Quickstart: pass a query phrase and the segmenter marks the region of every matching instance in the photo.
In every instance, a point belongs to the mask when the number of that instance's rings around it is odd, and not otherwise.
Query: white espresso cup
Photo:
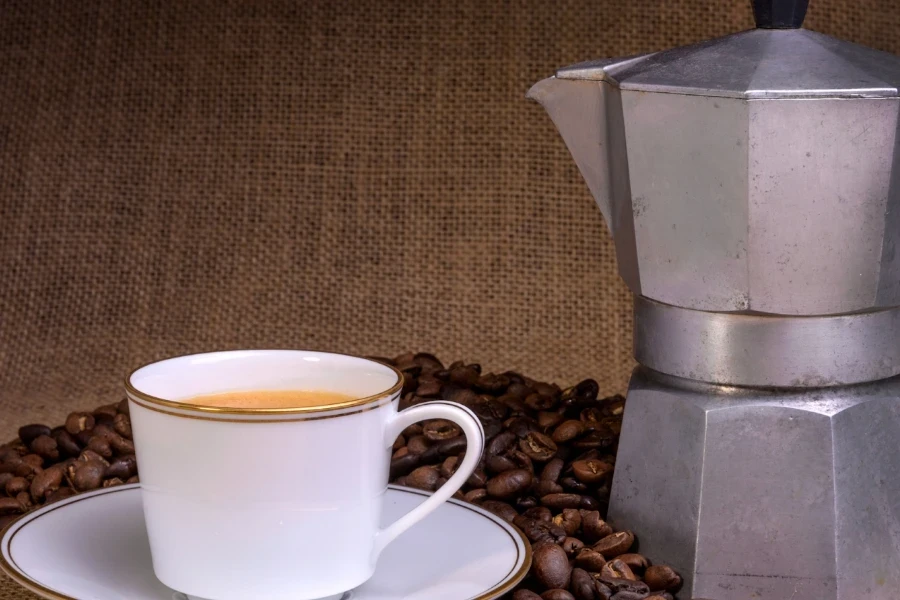
[[[362,584],[373,575],[378,557],[387,544],[450,498],[474,471],[484,448],[484,433],[476,416],[461,405],[440,401],[422,404],[397,412],[403,377],[396,369],[374,361],[342,355],[298,350],[250,350],[209,353],[173,358],[139,368],[127,378],[126,387],[140,475],[144,512],[155,574],[165,585],[192,597],[213,600],[307,600],[336,597]],[[465,457],[455,474],[426,501],[385,529],[378,527],[388,479],[392,444],[403,428],[426,419],[448,419],[459,426],[468,440]],[[352,396],[352,401],[314,407],[236,409],[190,404],[183,400],[207,394],[261,390],[298,390],[332,392]]]

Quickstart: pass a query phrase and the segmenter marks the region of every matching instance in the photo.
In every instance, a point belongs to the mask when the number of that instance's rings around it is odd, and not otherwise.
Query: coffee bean
[[[441,476],[449,479],[455,472],[458,466],[459,460],[458,456],[452,456],[447,458],[441,463],[439,471]]]
[[[533,479],[532,473],[525,469],[514,469],[503,472],[488,480],[486,484],[487,492],[491,497],[502,499],[511,498],[520,494],[531,486]]]
[[[584,431],[584,427],[583,423],[577,420],[568,420],[559,425],[553,432],[552,439],[556,444],[566,443],[580,436]]]
[[[646,597],[644,600],[674,600],[673,596],[669,593],[665,592],[656,592],[651,595]]]
[[[103,457],[95,451],[89,449],[85,449],[80,453],[78,460],[82,462],[97,461],[101,462],[105,466],[109,467],[109,462]]]
[[[566,588],[570,582],[571,568],[566,553],[560,546],[549,542],[544,542],[535,546],[533,550],[533,572],[536,579],[545,587],[550,589],[557,588]]]
[[[69,466],[66,471],[66,474],[71,486],[78,491],[87,491],[99,488],[103,481],[104,476],[106,472],[107,465],[97,460],[93,460],[85,462],[77,462]]]
[[[117,404],[116,409],[117,407],[117,412],[121,414],[130,415],[130,409],[129,404],[127,399],[123,399]]]
[[[523,517],[529,518],[548,523],[552,522],[552,514],[549,509],[542,507],[533,507],[521,513]]]
[[[596,459],[590,459],[588,460],[579,460],[572,463],[572,469],[575,476],[579,481],[589,485],[594,485],[599,483],[610,475],[613,470],[613,466]]]
[[[139,476],[136,475],[131,477],[124,483],[129,484],[134,484],[139,483]]]
[[[408,453],[404,456],[395,458],[392,458],[390,468],[390,477],[392,480],[398,477],[406,475],[414,469],[419,466],[420,460],[418,455]]]
[[[69,434],[75,435],[83,431],[92,429],[95,424],[95,419],[91,414],[82,412],[75,412],[70,414],[66,421],[65,427]]]
[[[493,500],[486,500],[480,505],[485,509],[500,517],[511,524],[518,514],[512,506],[504,502]]]
[[[53,437],[57,443],[57,447],[60,452],[61,456],[72,457],[77,457],[81,451],[80,447],[72,436],[64,429],[53,433]]]
[[[644,576],[644,580],[651,591],[669,591],[674,592],[678,590],[682,583],[682,578],[670,567],[662,565],[655,565],[647,568]]]
[[[24,512],[25,512],[32,508],[34,504],[31,497],[30,493],[26,491],[18,493],[15,499],[18,501]]]
[[[608,560],[628,552],[634,543],[634,535],[629,531],[624,531],[611,534],[605,537],[593,545],[592,548],[603,555]]]
[[[561,546],[566,553],[570,557],[574,557],[580,550],[584,548],[584,545],[582,541],[572,537],[566,537],[562,543]]]
[[[516,435],[510,431],[504,431],[493,438],[487,446],[485,450],[487,457],[503,455],[512,448],[516,441]]]
[[[602,554],[590,548],[585,548],[577,553],[574,563],[586,571],[600,573],[607,562],[606,561]]]
[[[542,411],[537,414],[537,421],[540,428],[546,432],[556,427],[565,420],[565,414],[558,412]]]
[[[124,480],[129,478],[137,472],[137,466],[136,457],[132,454],[128,454],[116,458],[111,461],[109,467],[107,468],[104,476],[108,478],[117,477]]]
[[[545,591],[541,594],[540,598],[543,600],[575,600],[573,595],[566,590],[560,589],[553,589]]]
[[[50,461],[54,461],[58,459],[60,455],[57,442],[54,438],[47,434],[43,434],[33,439],[30,445],[32,451],[46,460]]]
[[[434,442],[459,436],[462,432],[459,426],[448,420],[439,419],[428,422],[424,427],[423,431],[426,438]]]
[[[63,469],[58,466],[54,466],[47,469],[36,475],[31,483],[30,488],[31,497],[38,503],[43,502],[51,493],[56,491],[61,486],[63,479]]]
[[[564,406],[583,406],[595,403],[599,393],[599,385],[594,379],[587,379],[561,392],[561,401]]]
[[[101,415],[108,416],[111,420],[118,414],[117,407],[117,403],[100,406],[92,411],[92,415],[96,418]]]
[[[605,538],[613,533],[612,529],[604,520],[600,518],[600,513],[597,511],[584,511],[581,513],[582,519],[582,528],[585,541],[591,542],[595,542]],[[625,549],[622,553],[628,552]]]
[[[467,446],[467,442],[465,436],[458,436],[433,443],[426,451],[421,454],[423,462],[435,462],[453,454],[458,454],[465,451]]]
[[[566,539],[565,531],[560,527],[551,522],[549,523],[533,519],[519,515],[514,518],[513,523],[534,543],[546,541],[556,544],[562,543]]]
[[[519,445],[521,451],[533,460],[544,462],[550,460],[556,453],[557,447],[551,438],[540,432],[530,432],[524,439],[520,440]]]
[[[554,458],[545,463],[544,467],[541,473],[540,479],[553,482],[557,482],[565,466],[565,462],[560,458]]]
[[[578,510],[572,509],[564,509],[562,513],[553,518],[553,522],[563,528],[568,536],[574,536],[577,531],[581,528],[582,519]]]
[[[8,472],[0,473],[0,491],[5,491],[6,486],[9,481],[15,477],[12,473]]]
[[[616,579],[624,579],[632,581],[637,580],[637,578],[626,563],[618,559],[614,559],[609,561],[608,561],[601,571],[601,577]]]
[[[106,459],[113,457],[113,451],[109,442],[105,439],[101,437],[92,437],[87,444],[87,449],[91,450]]]
[[[14,497],[0,497],[0,516],[23,513],[25,511],[19,501]]]
[[[124,484],[123,480],[119,478],[112,478],[104,481],[102,485],[103,489],[104,488],[112,487]]]
[[[116,414],[114,417],[113,426],[116,433],[126,438],[132,438],[132,429],[129,415],[124,414]]]
[[[595,579],[594,583],[595,591],[595,595],[598,600],[611,600],[612,596],[614,595],[612,590],[606,585],[599,580]]]
[[[406,446],[406,440],[402,434],[396,438],[392,447],[392,451],[396,451]]]
[[[51,430],[48,426],[41,424],[32,424],[19,427],[18,434],[20,441],[27,446],[30,446],[33,440],[40,436],[44,435],[48,436],[51,434]]]
[[[6,495],[14,498],[19,493],[28,490],[30,486],[29,481],[24,477],[18,476],[8,481],[5,487]]]
[[[439,470],[433,466],[422,466],[412,471],[407,477],[407,484],[408,486],[428,491],[434,491],[437,487],[437,483],[440,476]]]
[[[571,509],[575,509],[582,506],[582,496],[577,494],[558,493],[556,494],[551,494],[541,497],[540,501],[542,505],[555,509],[560,510],[568,508]]]
[[[574,568],[572,571],[569,589],[576,600],[595,600],[594,587],[594,580],[587,572],[580,568]]]
[[[520,589],[513,594],[513,600],[542,600],[541,596],[529,590],[524,589]]]
[[[495,455],[487,458],[486,463],[486,467],[489,472],[496,474],[502,473],[516,468],[516,464],[512,459],[505,455]]]
[[[643,555],[634,553],[627,553],[619,556],[617,558],[628,566],[634,573],[643,573],[649,564],[647,560]]]
[[[478,503],[487,498],[487,492],[485,488],[479,488],[470,491],[465,494],[464,497],[467,502],[474,503]]]

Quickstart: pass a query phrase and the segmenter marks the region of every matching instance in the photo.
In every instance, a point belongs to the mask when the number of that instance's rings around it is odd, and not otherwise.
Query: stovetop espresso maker
[[[801,28],[807,0],[755,0],[756,29],[689,46],[641,56],[588,62],[561,69],[528,92],[548,110],[593,194],[615,240],[619,272],[634,294],[634,353],[639,365],[631,380],[610,505],[610,520],[639,531],[640,550],[679,569],[686,579],[681,598],[724,600],[893,600],[900,597],[900,319],[900,159],[898,129],[900,58]]]

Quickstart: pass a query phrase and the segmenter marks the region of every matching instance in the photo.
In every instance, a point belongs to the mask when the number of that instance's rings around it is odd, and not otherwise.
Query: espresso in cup
[[[306,408],[348,403],[354,400],[353,396],[339,393],[321,390],[314,391],[298,390],[255,390],[251,391],[237,391],[203,395],[185,399],[183,403],[199,406],[240,409],[267,409],[274,408],[279,409]]]
[[[380,553],[396,537],[446,501],[464,484],[480,460],[485,438],[479,421],[471,411],[452,402],[436,401],[397,411],[404,377],[396,369],[374,361],[336,354],[283,350],[256,350],[211,353],[174,358],[142,367],[127,377],[126,386],[141,483],[143,508],[155,575],[166,585],[193,598],[208,600],[312,600],[336,598],[367,581],[374,573]],[[394,523],[381,529],[381,506],[387,488],[392,444],[402,430],[415,422],[442,418],[456,422],[466,436],[467,452],[456,473],[427,500]]]

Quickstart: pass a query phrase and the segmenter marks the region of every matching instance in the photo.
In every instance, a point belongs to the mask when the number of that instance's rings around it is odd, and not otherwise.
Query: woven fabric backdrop
[[[630,371],[631,310],[628,292],[616,275],[614,254],[605,226],[560,138],[542,109],[523,97],[530,84],[567,64],[591,58],[654,51],[752,27],[749,5],[743,1],[681,0],[451,1],[363,0],[136,2],[0,0],[0,440],[13,436],[18,425],[38,420],[57,425],[71,409],[119,400],[123,376],[131,367],[166,355],[235,347],[306,347],[385,356],[409,349],[434,351],[446,359],[463,358],[564,383],[595,376],[607,391],[623,391]],[[900,0],[813,0],[806,24],[813,29],[900,54]],[[26,597],[0,586],[0,599]]]
[[[530,84],[567,64],[590,58],[651,51],[752,27],[748,4],[740,1],[448,1],[124,2],[0,2],[0,440],[26,420],[60,421],[68,410],[118,400],[123,376],[131,367],[166,355],[234,347],[302,347],[387,356],[408,349],[436,351],[444,359],[463,358],[564,383],[592,375],[609,391],[623,391],[631,366],[629,293],[616,275],[614,252],[603,221],[559,136],[542,108],[523,97]],[[900,1],[813,0],[808,27],[900,53]]]

